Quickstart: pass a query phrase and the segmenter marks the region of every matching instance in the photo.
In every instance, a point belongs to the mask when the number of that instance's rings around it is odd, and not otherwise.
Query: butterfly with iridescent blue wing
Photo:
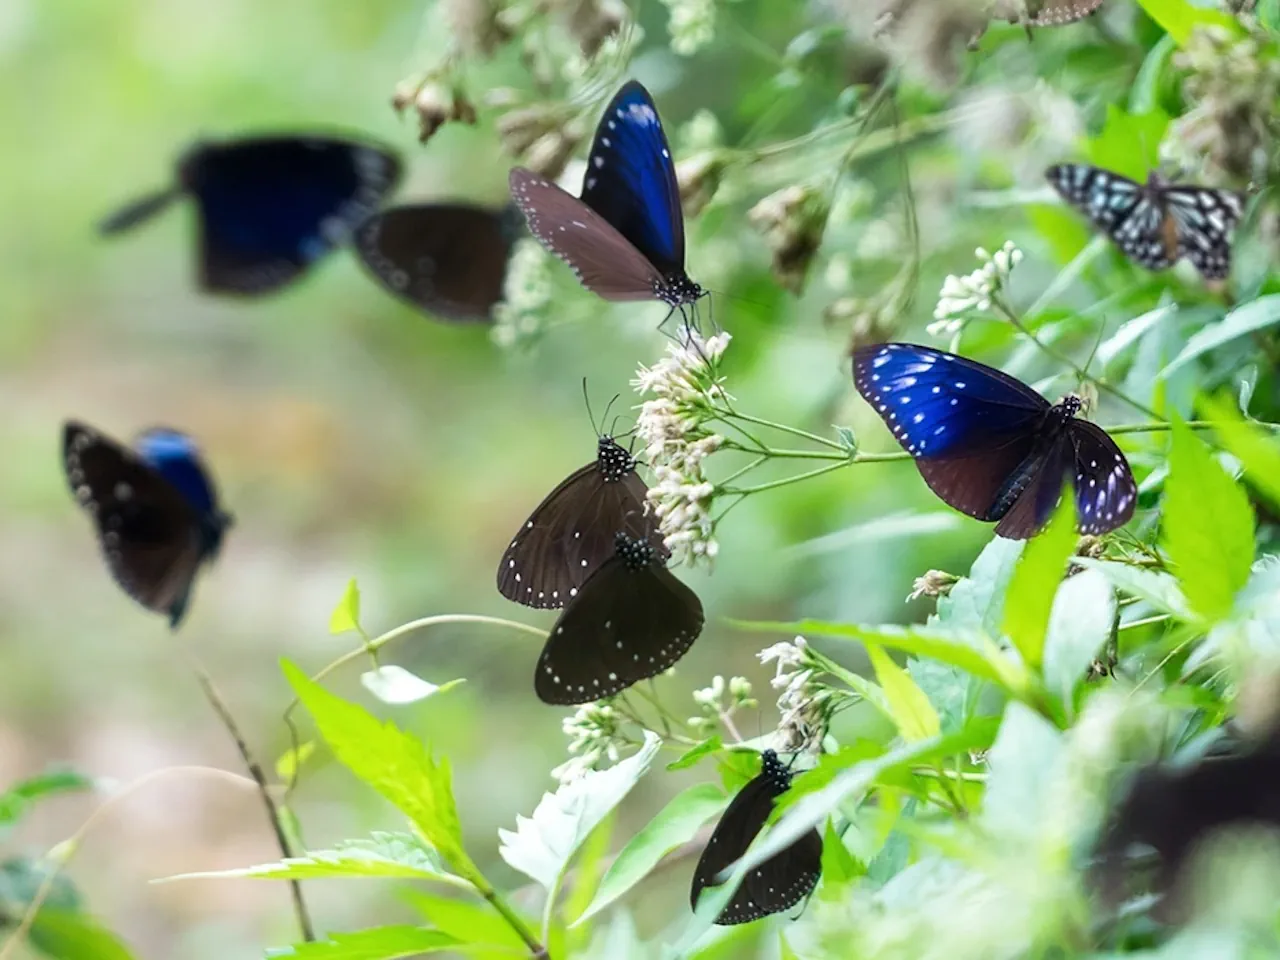
[[[93,518],[109,571],[128,595],[147,609],[166,614],[176,629],[187,609],[198,568],[215,558],[232,518],[219,507],[215,485],[189,436],[169,428],[154,428],[141,434],[131,450],[83,423],[68,420],[63,429],[63,464],[69,485],[79,504]]]
[[[584,287],[609,301],[659,300],[675,310],[695,303],[705,293],[685,272],[685,236],[679,189],[670,150],[652,99],[643,86],[633,80],[622,87],[605,110],[594,136],[580,199],[574,197],[554,183],[526,169],[514,167],[509,177],[512,198],[524,213],[531,233],[552,253],[569,265]]]
[[[1230,232],[1240,220],[1243,207],[1243,196],[1227,190],[1169,183],[1153,171],[1144,185],[1104,169],[1083,164],[1064,164],[1050,167],[1045,173],[1048,181],[1066,201],[1084,213],[1119,246],[1123,253],[1138,264],[1150,270],[1165,270],[1185,255],[1207,280],[1221,280],[1229,274],[1231,257]]]
[[[198,144],[184,154],[177,166],[176,184],[140,199],[104,220],[98,228],[107,236],[132,229],[187,194],[195,200],[198,218],[198,271],[200,287],[210,292],[235,295],[263,295],[288,285],[325,254],[346,242],[352,230],[374,213],[399,180],[400,164],[393,152],[367,142],[323,136],[266,136]]]
[[[1104,429],[1077,417],[1081,401],[1072,395],[1053,405],[1025,384],[999,370],[947,352],[909,343],[887,343],[855,349],[852,365],[856,386],[912,457],[926,483],[945,503],[976,519],[997,523],[996,534],[1011,539],[1025,539],[1038,533],[1056,508],[1068,478],[1073,486],[1079,531],[1100,535],[1120,527],[1132,517],[1138,489],[1126,458]]]
[[[739,791],[719,821],[695,869],[690,895],[691,906],[696,909],[702,890],[721,882],[718,877],[746,853],[752,842],[764,827],[777,799],[790,789],[793,773],[781,762],[775,750],[765,749],[761,756],[761,772]],[[793,844],[750,871],[715,920],[719,926],[744,923],[787,910],[809,896],[820,878],[823,840],[815,828],[803,835]]]

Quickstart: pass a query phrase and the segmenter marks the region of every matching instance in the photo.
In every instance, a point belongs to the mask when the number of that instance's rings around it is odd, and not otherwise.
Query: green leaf
[[[1280,293],[1258,298],[1232,310],[1219,322],[1203,326],[1190,336],[1179,353],[1159,374],[1160,379],[1167,379],[1184,366],[1197,358],[1234,340],[1268,328],[1280,322]]]
[[[917,741],[939,736],[941,731],[938,715],[925,695],[905,671],[901,668],[876,644],[866,643],[867,652],[889,706],[892,716],[900,734],[908,741]]]
[[[1073,558],[1074,565],[1101,572],[1119,591],[1146,601],[1161,612],[1169,614],[1179,620],[1188,621],[1195,619],[1187,600],[1174,577],[1166,573],[1136,567],[1120,562],[1081,557]]]
[[[1091,239],[1091,233],[1082,218],[1063,206],[1035,203],[1026,205],[1025,213],[1035,230],[1048,242],[1054,259],[1060,262],[1069,262],[1083,250]]]
[[[518,934],[489,904],[414,888],[406,888],[399,893],[432,927],[452,936],[464,944],[491,945],[501,949],[494,955],[508,955],[511,949],[527,954],[528,949]],[[468,949],[467,954],[473,957],[477,951],[482,957],[484,952]],[[537,923],[525,917],[529,927],[535,927]]]
[[[859,546],[931,535],[961,529],[964,520],[954,511],[935,511],[926,513],[900,512],[883,516],[799,543],[786,549],[787,556],[796,558],[823,555],[845,550],[855,544]]]
[[[1217,424],[1216,432],[1221,445],[1241,462],[1247,479],[1254,488],[1269,499],[1273,507],[1280,509],[1280,448],[1274,435],[1254,426],[1243,419],[1232,402],[1224,398],[1218,399],[1203,398],[1198,405],[1205,416]]]
[[[688,750],[678,758],[667,765],[666,770],[670,772],[689,768],[694,766],[704,757],[717,753],[723,749],[723,740],[718,734],[700,742]]]
[[[553,794],[545,794],[530,818],[516,816],[516,831],[500,829],[500,854],[507,863],[552,891],[571,858],[590,833],[625,797],[648,769],[661,746],[661,739],[650,731],[645,731],[645,742],[640,751],[606,770],[589,772],[580,779],[564,784]]]
[[[938,600],[936,616],[929,619],[929,625],[939,624],[954,628],[959,627],[981,630],[989,636],[996,636],[1000,630],[1008,585],[1026,543],[994,536],[975,560],[967,576],[956,583],[948,595]]]
[[[839,900],[847,896],[847,886],[853,881],[866,874],[866,866],[847,848],[842,837],[835,829],[832,819],[828,818],[824,829],[822,853],[822,899]]]
[[[30,943],[44,954],[56,960],[133,960],[134,956],[121,940],[91,917],[72,911],[43,908],[38,914],[29,932]]]
[[[1095,354],[1098,363],[1105,369],[1116,359],[1124,354],[1147,334],[1162,323],[1169,322],[1168,318],[1176,316],[1179,308],[1176,303],[1165,304],[1123,323],[1113,335],[1099,345]]]
[[[0,829],[14,826],[28,811],[39,800],[62,793],[92,790],[95,782],[90,777],[71,771],[53,771],[22,780],[0,794]]]
[[[1062,751],[1062,735],[1051,723],[1021,703],[1011,702],[1007,707],[995,742],[988,756],[989,772],[983,804],[982,819],[994,836],[1010,842],[1030,841],[1044,831],[1044,802],[1056,785],[1050,774]]]
[[[1057,591],[1049,621],[1044,654],[1044,677],[1049,690],[1058,694],[1069,705],[1073,692],[1111,633],[1116,607],[1115,590],[1100,571],[1086,569],[1065,580]]]
[[[285,751],[277,760],[275,766],[277,775],[282,781],[291,782],[305,763],[314,753],[317,745],[315,741],[309,740],[300,743],[296,749],[292,748]]]
[[[1157,108],[1140,115],[1130,114],[1113,103],[1108,105],[1106,121],[1100,134],[1086,143],[1086,155],[1091,164],[1102,167],[1141,182],[1146,180],[1149,171],[1159,168],[1159,148],[1170,121],[1169,116]]]
[[[675,797],[643,828],[624,846],[606,873],[591,903],[573,925],[579,925],[599,913],[631,889],[652,871],[667,853],[692,839],[702,824],[725,808],[730,800],[715,784],[698,784],[687,789]]]
[[[450,767],[444,759],[437,764],[421,741],[399,730],[393,723],[383,723],[359,706],[326,691],[287,659],[281,665],[298,698],[311,714],[322,737],[340,763],[403,812],[453,869],[468,879],[479,874],[463,847],[462,832],[452,792]]]
[[[1248,581],[1254,554],[1254,517],[1245,492],[1213,457],[1206,446],[1182,421],[1174,420],[1168,477],[1164,488],[1162,539],[1191,608],[1213,623],[1229,615],[1237,592]]]
[[[334,934],[321,941],[268,950],[264,956],[268,958],[297,958],[301,960],[393,960],[458,948],[460,941],[440,931],[418,926],[397,925],[372,928],[353,933]]]
[[[382,702],[393,705],[404,705],[420,701],[438,693],[447,692],[465,681],[461,678],[453,680],[441,685],[430,683],[398,665],[390,664],[361,674],[361,684]]]
[[[418,879],[444,882],[455,886],[470,887],[467,883],[445,871],[434,851],[410,834],[377,833],[369,840],[347,841],[330,850],[308,851],[306,855],[276,862],[235,869],[181,874],[152,882],[160,883],[192,879],[252,879],[291,880],[368,878],[373,877]]]
[[[858,445],[854,431],[849,427],[835,424],[834,428],[837,434],[838,441],[840,445],[851,457],[857,453]]]
[[[1240,34],[1240,28],[1234,19],[1222,12],[1207,7],[1194,5],[1186,0],[1139,0],[1140,4],[1150,17],[1166,31],[1180,46],[1184,46],[1195,28],[1199,26],[1210,25],[1225,27],[1234,35]]]
[[[359,589],[356,581],[353,577],[348,582],[341,599],[331,614],[329,628],[331,634],[336,635],[351,631],[359,631],[360,599]]]
[[[1067,495],[1062,497],[1046,528],[1028,543],[1010,583],[1005,607],[1003,629],[1030,669],[1039,670],[1042,663],[1046,631],[1054,598],[1077,540],[1074,498]]]

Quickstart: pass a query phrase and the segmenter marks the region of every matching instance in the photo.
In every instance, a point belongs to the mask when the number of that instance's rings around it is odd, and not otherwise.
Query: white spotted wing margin
[[[1088,421],[1073,418],[1068,425],[1068,436],[1073,449],[1074,470],[1072,475],[1079,531],[1084,534],[1099,535],[1121,527],[1132,518],[1137,502],[1138,488],[1127,459],[1111,437],[1100,427]]]
[[[498,590],[506,599],[539,609],[559,609],[574,598],[587,579],[615,553],[615,537],[620,531],[647,541],[661,560],[670,558],[651,512],[646,512],[646,487],[635,470],[635,461],[626,450],[607,436],[599,439],[597,459],[573,472],[545,497],[512,538],[499,563],[496,578]]]
[[[816,829],[811,829],[794,843],[749,872],[714,922],[718,925],[733,925],[749,922],[787,910],[804,900],[815,888],[821,873],[822,838]],[[700,895],[705,888],[715,885],[720,874],[745,855],[752,842],[765,826],[776,799],[789,788],[791,776],[772,751],[764,751],[761,773],[739,791],[717,825],[695,869],[690,896],[691,909],[696,910]]]
[[[644,679],[657,676],[671,667],[689,650],[704,626],[704,611],[696,593],[674,576],[656,556],[639,568],[615,554],[590,577],[553,625],[535,669],[535,692],[543,702],[555,705],[576,705],[612,696]]]

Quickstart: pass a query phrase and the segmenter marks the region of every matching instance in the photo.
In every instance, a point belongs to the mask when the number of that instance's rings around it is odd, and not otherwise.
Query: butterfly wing
[[[1041,530],[1056,508],[1073,461],[1072,445],[1066,428],[1061,426],[1053,437],[1039,439],[1031,454],[1011,475],[1004,489],[997,496],[997,507],[990,519],[1001,518],[995,529],[997,535],[1010,539],[1029,539]]]
[[[1222,280],[1229,274],[1231,257],[1230,234],[1241,218],[1244,199],[1238,194],[1225,190],[1182,185],[1170,185],[1162,188],[1161,194],[1170,215],[1176,224],[1179,255],[1187,257],[1205,278],[1211,280]]]
[[[1033,26],[1046,26],[1066,24],[1082,20],[1101,7],[1103,0],[1027,0],[1027,22]]]
[[[664,285],[663,275],[654,264],[604,217],[550,181],[524,168],[513,168],[509,175],[511,197],[525,216],[529,230],[547,249],[570,267],[582,285],[604,299],[619,302],[657,299]]]
[[[1179,253],[1174,225],[1163,206],[1150,190],[1137,182],[1103,169],[1081,164],[1065,164],[1049,167],[1045,177],[1066,201],[1085,214],[1099,228],[1109,235],[1126,256],[1147,269],[1160,270],[1170,267]]]
[[[1127,460],[1116,444],[1103,429],[1088,421],[1073,419],[1068,423],[1068,435],[1072,450],[1073,483],[1080,533],[1100,535],[1123,526],[1132,517],[1137,501],[1138,488]]]
[[[535,692],[544,703],[564,705],[579,704],[614,695],[641,680],[658,675],[672,666],[687,652],[700,633],[705,619],[699,598],[658,561],[634,570],[616,555],[597,569],[583,584],[576,596],[567,604],[552,629],[535,669]]]
[[[192,584],[202,558],[200,516],[176,488],[132,452],[84,424],[69,422],[64,426],[64,468],[72,490],[81,506],[93,517],[110,572],[125,592],[146,608],[168,614],[175,628],[185,611]]]
[[[588,161],[581,200],[618,230],[664,277],[683,276],[685,256],[684,228],[678,181],[667,140],[653,101],[647,90],[636,81],[629,81],[619,90],[605,110],[597,128]]]
[[[398,180],[401,168],[394,154],[362,142],[316,137],[264,137],[203,146],[192,152],[181,165],[181,179],[196,201],[200,225],[200,283],[207,291],[246,295],[267,293],[288,284],[328,251],[345,242],[351,231],[375,211]]]
[[[500,213],[460,203],[393,207],[372,216],[359,227],[355,235],[355,246],[361,261],[389,292],[411,305],[430,314],[458,321],[481,321],[490,319],[493,307],[502,300],[505,276],[515,234],[509,221]]]

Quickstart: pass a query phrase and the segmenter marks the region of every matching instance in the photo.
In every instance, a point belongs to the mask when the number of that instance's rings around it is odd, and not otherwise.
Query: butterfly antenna
[[[584,401],[592,428],[599,438],[600,432],[594,417],[591,406],[587,384],[587,378],[584,376],[582,380],[582,388]]]
[[[601,424],[604,424],[608,418],[610,410],[616,401],[620,399],[620,393],[615,393],[606,406],[601,417]],[[612,437],[613,435],[611,430],[608,435]]]

